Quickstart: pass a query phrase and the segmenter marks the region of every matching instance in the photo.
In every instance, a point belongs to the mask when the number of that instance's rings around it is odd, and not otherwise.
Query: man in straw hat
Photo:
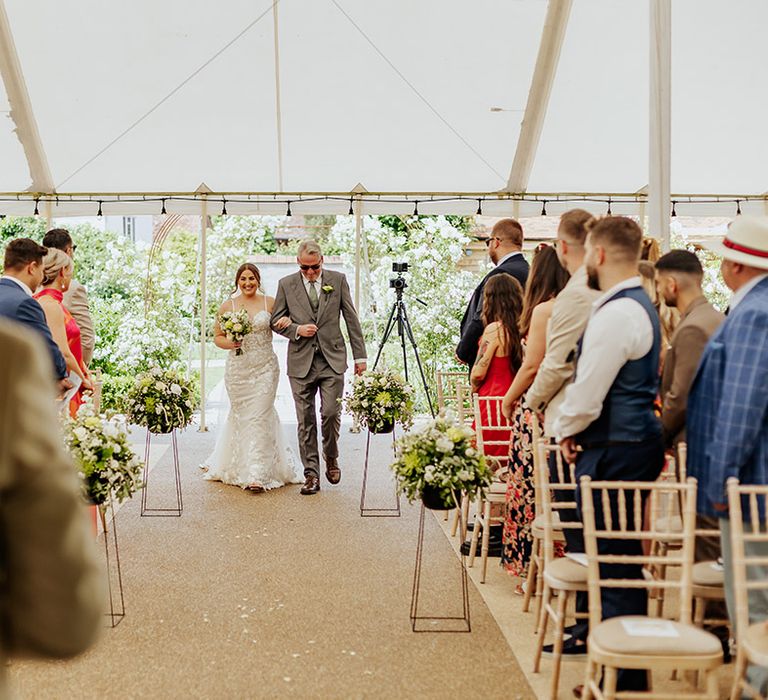
[[[714,334],[705,349],[690,392],[687,412],[688,472],[699,480],[698,511],[719,518],[724,565],[726,602],[733,627],[735,619],[733,573],[726,491],[726,479],[734,477],[747,484],[768,484],[768,217],[740,216],[731,224],[723,241],[709,248],[723,257],[721,272],[724,281],[733,292],[725,321]],[[768,618],[768,590],[749,590],[750,624]],[[768,693],[768,669],[750,666],[747,680],[765,697]],[[746,556],[768,556],[768,548],[764,543],[745,542]],[[767,567],[760,567],[764,576]]]

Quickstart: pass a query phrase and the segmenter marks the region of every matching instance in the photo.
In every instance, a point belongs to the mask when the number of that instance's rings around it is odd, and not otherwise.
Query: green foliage
[[[351,393],[345,397],[345,409],[355,415],[360,423],[374,432],[382,431],[387,426],[391,426],[397,421],[407,430],[412,425],[414,404],[412,387],[399,375],[390,370],[368,370],[364,374],[355,377]]]
[[[46,219],[41,217],[25,217],[7,216],[0,219],[0,247],[4,248],[6,243],[10,240],[23,237],[30,238],[40,243],[46,231]]]
[[[102,411],[111,411],[122,413],[125,411],[125,396],[133,385],[134,379],[132,375],[119,375],[102,374],[101,407]]]
[[[159,434],[168,433],[175,429],[185,428],[191,422],[193,413],[196,407],[194,400],[195,390],[194,383],[174,370],[163,370],[158,367],[153,367],[148,371],[138,376],[125,398],[126,412],[133,423],[145,427],[153,433]]]

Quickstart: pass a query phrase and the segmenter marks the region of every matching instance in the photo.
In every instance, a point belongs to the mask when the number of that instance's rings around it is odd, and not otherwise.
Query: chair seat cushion
[[[573,584],[586,584],[588,571],[587,567],[567,557],[559,557],[546,564],[544,571],[545,580],[553,587],[558,587],[557,582],[563,582]]]
[[[589,640],[605,652],[619,654],[631,654],[662,657],[669,656],[712,656],[723,653],[721,643],[714,635],[699,628],[681,623],[640,616],[621,616],[605,620],[589,633]],[[622,621],[633,622],[657,622],[673,626],[676,636],[633,636],[626,631]]]
[[[662,516],[657,518],[655,522],[656,530],[661,533],[682,533],[682,518],[678,515],[673,515],[671,516]]]
[[[536,530],[543,530],[544,524],[544,515],[540,514],[534,518],[532,524],[532,528]],[[560,517],[558,511],[552,511],[552,524],[554,529],[560,528]]]
[[[724,587],[724,572],[722,566],[717,565],[715,561],[705,561],[694,564],[692,571],[692,580],[694,585],[701,586]]]
[[[768,666],[768,628],[765,621],[762,621],[749,626],[743,638],[739,640],[743,645],[749,656],[752,661],[761,666]]]

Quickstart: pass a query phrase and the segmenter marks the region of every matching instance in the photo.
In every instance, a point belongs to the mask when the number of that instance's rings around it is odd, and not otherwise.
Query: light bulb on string
[[[354,216],[353,202],[352,198],[350,198],[350,201],[348,215],[352,216],[353,214]]]
[[[740,206],[740,200],[736,200],[737,207],[736,212],[736,214],[737,216],[742,214]]]
[[[418,201],[415,201],[414,208],[413,216],[419,217],[418,205]]]
[[[39,216],[39,200],[37,199],[35,199],[35,205],[34,212],[34,216]]]
[[[165,201],[166,202],[165,198],[163,198],[162,201],[161,215],[165,215],[167,214]]]
[[[612,215],[611,200],[609,199],[607,203],[607,216],[611,216]]]
[[[543,203],[541,212],[541,216],[547,216],[546,205],[546,200],[544,200]]]
[[[674,201],[673,200],[672,205],[671,217],[675,217],[677,216],[676,211],[676,201]]]
[[[477,210],[476,215],[482,215],[482,200],[480,199],[478,199],[478,206]]]
[[[102,202],[103,201],[99,200],[99,205],[97,213],[97,217],[102,217],[103,213],[102,212]]]
[[[292,216],[291,207],[291,203],[289,200],[287,203],[287,208],[286,215],[287,217],[291,217]]]
[[[221,214],[222,216],[226,216],[227,214],[226,204],[226,200],[224,199],[222,199],[222,210]]]

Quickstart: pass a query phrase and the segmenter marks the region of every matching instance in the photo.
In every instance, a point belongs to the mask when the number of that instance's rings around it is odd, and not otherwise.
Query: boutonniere
[[[329,294],[333,292],[335,288],[331,285],[324,285],[323,287],[322,285],[322,290],[325,294]]]

